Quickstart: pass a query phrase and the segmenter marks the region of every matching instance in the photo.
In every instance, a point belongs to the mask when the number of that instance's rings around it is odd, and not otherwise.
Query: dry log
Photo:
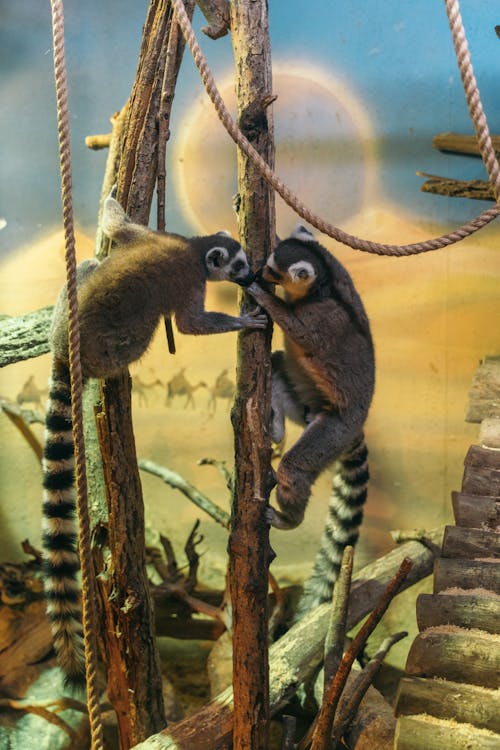
[[[396,699],[395,716],[418,714],[427,714],[440,719],[451,719],[458,722],[465,723],[494,732],[500,733],[500,691],[488,689],[478,686],[437,679],[429,679],[413,677],[401,678]]]
[[[496,496],[500,495],[500,468],[482,467],[466,467],[463,478],[461,490],[466,493],[473,494]]]
[[[495,450],[477,445],[471,445],[464,460],[464,472],[461,490],[465,494],[495,496],[500,495],[500,451]]]
[[[468,528],[452,526],[446,526],[443,542],[442,551],[442,556],[446,558],[457,558],[457,557],[469,559],[486,558],[500,558],[500,534],[495,531],[491,531],[472,528]]]
[[[466,467],[475,468],[482,468],[500,469],[500,453],[496,451],[477,445],[471,445],[465,457],[464,463]]]
[[[417,176],[425,177],[428,180],[421,185],[420,190],[424,192],[451,197],[460,197],[479,200],[495,200],[493,188],[490,182],[483,180],[458,180],[435,175],[431,175],[425,172],[417,171]]]
[[[500,358],[486,358],[479,366],[475,372],[469,392],[469,401],[465,418],[467,422],[480,422],[487,417],[500,416]]]
[[[481,588],[500,594],[500,562],[495,560],[476,560],[441,558],[435,562],[433,593],[438,593],[450,588],[471,589]]]
[[[351,725],[344,738],[348,748],[359,750],[385,750],[392,747],[395,729],[395,717],[391,707],[376,688],[370,687],[362,701]],[[347,697],[349,694],[349,680],[345,690]]]
[[[408,655],[405,671],[410,675],[425,677],[441,677],[447,679],[496,689],[500,683],[500,637],[480,630],[467,630],[451,626],[437,626],[420,633],[413,642]]]
[[[500,452],[478,445],[471,445],[464,460],[464,467],[470,469],[484,469],[488,468],[494,470],[500,470]]]
[[[481,155],[476,135],[465,135],[453,133],[442,133],[433,137],[432,146],[437,149],[444,151],[477,156]],[[500,136],[492,136],[492,141],[494,149],[500,154]]]
[[[53,307],[49,306],[33,312],[18,316],[5,316],[0,321],[0,367],[42,355],[49,351],[48,335]]]
[[[443,750],[444,747],[448,750],[498,750],[499,744],[499,735],[483,729],[479,729],[468,724],[461,724],[447,720],[441,720],[428,716],[418,715],[420,716],[405,716],[398,719],[396,726],[395,750]]]
[[[500,596],[484,590],[467,592],[460,590],[452,590],[446,593],[434,594],[421,594],[417,597],[416,612],[418,626],[421,631],[433,626],[452,624],[459,627],[480,629],[490,633],[500,634]]]
[[[330,604],[324,604],[291,628],[289,632],[270,648],[270,693],[271,711],[275,712],[284,705],[301,683],[310,678],[323,656],[324,641],[329,619]],[[233,720],[233,694],[230,688],[221,693],[210,703],[191,717],[168,728],[136,746],[134,750],[193,750],[216,750],[223,747],[231,735]],[[399,568],[403,559],[408,556],[413,562],[412,570],[402,587],[406,588],[429,574],[432,568],[433,553],[428,546],[413,540],[401,546],[354,574],[347,628],[351,628],[372,610],[390,579]],[[430,541],[438,545],[442,531],[437,530],[430,534]]]
[[[479,443],[484,447],[489,448],[500,449],[500,416],[492,416],[494,417],[489,417],[482,420],[479,435]]]
[[[367,690],[349,727],[343,739],[349,749],[356,750],[386,750],[392,746],[394,738],[396,720],[391,706],[376,688],[370,685]],[[361,673],[361,667],[355,662],[344,689],[339,709],[341,716],[346,705],[351,701],[358,684],[358,680]],[[323,698],[324,677],[321,669],[314,683],[314,698],[317,706],[321,705]]]
[[[85,137],[85,143],[86,147],[92,150],[101,150],[107,148],[109,148],[112,136],[110,132],[106,134],[102,134],[90,135]]]
[[[459,526],[474,528],[481,528],[500,529],[500,498],[489,496],[471,495],[464,493],[456,492],[452,492],[452,500],[455,523]]]

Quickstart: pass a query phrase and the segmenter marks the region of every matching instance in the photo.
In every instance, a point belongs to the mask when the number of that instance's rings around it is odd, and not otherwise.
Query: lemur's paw
[[[266,493],[267,499],[277,483],[277,476],[275,471],[271,465],[267,476],[266,489]]]
[[[286,516],[271,506],[266,509],[266,520],[269,525],[275,528],[283,530],[287,530],[295,528],[298,524],[291,520]]]

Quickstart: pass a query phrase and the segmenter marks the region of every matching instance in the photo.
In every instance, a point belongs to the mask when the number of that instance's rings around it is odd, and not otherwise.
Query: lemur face
[[[209,280],[214,281],[221,281],[226,280],[235,282],[241,284],[247,283],[253,277],[251,273],[246,254],[239,244],[223,233],[220,233],[215,239],[216,244],[207,251],[205,258]]]
[[[313,262],[307,259],[308,252],[306,248],[301,248],[301,254],[306,257],[297,257],[297,252],[293,252],[291,248],[286,241],[278,246],[268,259],[266,265],[263,269],[262,276],[266,281],[282,286],[288,298],[293,301],[307,296],[317,277],[317,273]],[[296,246],[293,250],[297,251]]]

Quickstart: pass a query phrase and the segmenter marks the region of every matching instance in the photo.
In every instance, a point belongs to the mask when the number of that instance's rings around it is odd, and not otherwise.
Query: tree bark
[[[232,528],[229,542],[230,560],[230,586],[233,620],[233,676],[235,709],[233,745],[236,750],[266,750],[268,746],[268,627],[267,596],[270,553],[265,513],[271,454],[269,430],[270,412],[270,347],[271,331],[265,332],[243,332],[238,339],[238,372],[237,393],[232,415],[235,438],[235,486],[233,500]],[[266,102],[271,93],[271,62],[267,12],[267,2],[254,3],[247,0],[235,0],[231,5],[231,26],[237,76],[236,84],[239,126],[261,155],[272,165],[274,160],[273,129]],[[244,154],[238,151],[238,215],[240,240],[247,253],[254,270],[262,266],[275,240],[274,195],[255,167]]]
[[[53,307],[49,306],[33,312],[17,316],[6,316],[0,322],[0,367],[43,355],[49,351],[48,335]]]
[[[131,388],[129,374],[125,371],[119,378],[106,380],[103,387],[103,408],[98,417],[98,426],[106,478],[106,490],[109,509],[108,554],[102,554],[107,566],[106,575],[99,578],[102,613],[105,623],[102,633],[103,651],[108,667],[108,692],[117,713],[121,747],[128,748],[164,727],[166,723],[163,702],[160,663],[156,646],[153,609],[146,570],[144,543],[144,507],[137,463],[130,405]],[[115,127],[121,136],[118,158],[110,152],[110,158],[118,164],[117,197],[131,218],[138,223],[147,223],[157,172],[158,144],[158,120],[161,103],[161,93],[169,35],[173,20],[173,12],[169,0],[151,0],[145,24],[136,77],[129,102]],[[178,67],[184,42],[179,38]]]
[[[103,387],[102,412],[96,416],[102,453],[109,512],[108,539],[110,558],[105,560],[105,574],[99,577],[104,626],[101,631],[104,641],[103,655],[107,669],[107,690],[117,716],[121,748],[127,748],[165,726],[160,665],[155,642],[154,619],[145,562],[144,533],[144,516],[141,486],[135,460],[135,443],[131,418],[131,401],[124,396],[124,391],[130,391],[128,372],[113,380],[107,380]]]

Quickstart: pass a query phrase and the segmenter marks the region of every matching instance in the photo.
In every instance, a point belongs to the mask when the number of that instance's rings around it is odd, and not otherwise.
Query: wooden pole
[[[268,424],[270,420],[270,345],[271,331],[265,332],[244,332],[239,336],[237,392],[232,418],[235,435],[235,487],[233,501],[232,529],[229,542],[230,560],[230,586],[233,620],[233,661],[234,717],[233,745],[236,750],[268,750],[269,695],[267,590],[270,553],[265,512],[271,452]],[[274,161],[273,129],[268,106],[271,100],[271,60],[266,1],[235,0],[231,5],[231,24],[236,70],[236,86],[239,126],[266,161],[272,165]],[[238,151],[238,214],[240,239],[246,250],[254,270],[261,267],[275,242],[274,195],[255,167],[244,154]],[[254,306],[250,300],[245,299],[244,304]]]

